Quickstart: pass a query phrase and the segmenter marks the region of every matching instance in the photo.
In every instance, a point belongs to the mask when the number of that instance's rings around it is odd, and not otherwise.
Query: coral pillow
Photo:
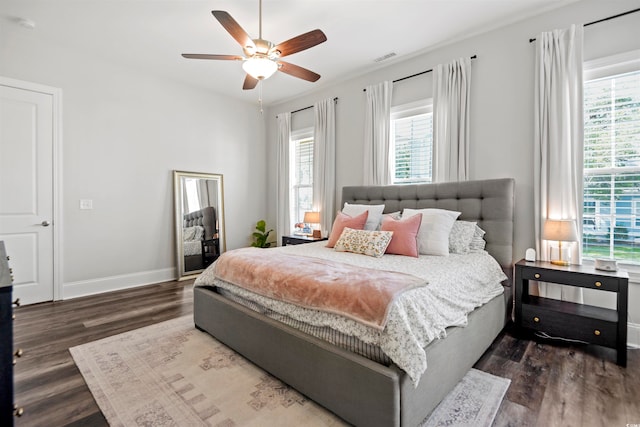
[[[417,238],[422,219],[422,214],[420,213],[404,219],[395,219],[390,215],[385,215],[382,220],[381,231],[392,231],[393,235],[391,241],[386,249],[386,253],[418,257],[418,243]]]
[[[368,217],[368,211],[364,211],[362,214],[352,217],[339,211],[333,224],[329,238],[326,247],[333,248],[340,237],[345,227],[348,227],[352,229],[361,230],[363,229]]]

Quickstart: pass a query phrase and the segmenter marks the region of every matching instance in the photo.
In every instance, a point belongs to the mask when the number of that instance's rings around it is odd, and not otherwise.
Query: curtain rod
[[[393,82],[391,83],[395,83],[408,79],[425,74],[429,73],[433,71],[433,69],[423,71],[391,81]],[[478,55],[474,55],[469,58],[471,59],[476,59]],[[362,90],[366,93],[366,88]]]
[[[303,111],[309,109],[313,108],[315,106],[311,105],[313,106],[309,106],[292,111],[291,114],[292,114]],[[338,97],[334,97],[333,100],[335,102],[339,101],[338,100]]]
[[[620,13],[620,14],[615,15],[600,19],[583,25],[583,27],[591,26],[592,25],[610,20],[630,14],[640,11],[640,7],[636,9],[632,10]],[[536,38],[533,38],[529,39],[530,44],[531,43],[536,40]]]

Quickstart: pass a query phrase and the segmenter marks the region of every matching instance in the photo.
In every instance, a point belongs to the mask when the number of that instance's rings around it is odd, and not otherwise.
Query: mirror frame
[[[183,187],[182,183],[184,178],[198,178],[216,181],[218,182],[218,194],[216,212],[216,217],[218,224],[218,234],[220,254],[226,251],[226,240],[224,210],[224,187],[222,174],[217,174],[190,172],[174,170],[173,173],[174,197],[174,213],[175,233],[176,261],[177,280],[187,280],[195,277],[205,269],[189,270],[185,270],[185,266],[183,242],[183,229],[185,212],[183,211],[184,201]]]

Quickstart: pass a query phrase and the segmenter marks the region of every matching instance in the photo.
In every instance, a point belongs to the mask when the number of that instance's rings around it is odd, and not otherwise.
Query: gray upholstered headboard
[[[428,184],[381,186],[344,186],[342,194],[342,207],[345,202],[356,204],[385,204],[385,213],[400,211],[404,208],[420,209],[425,208],[437,208],[457,211],[461,211],[460,220],[477,221],[479,226],[485,231],[486,249],[499,263],[505,270],[510,271],[513,263],[513,246],[515,182],[513,178]]]
[[[207,240],[211,239],[216,232],[216,213],[214,207],[206,207],[204,208],[184,215],[183,227],[188,227],[198,225],[203,226],[204,230],[204,239]]]

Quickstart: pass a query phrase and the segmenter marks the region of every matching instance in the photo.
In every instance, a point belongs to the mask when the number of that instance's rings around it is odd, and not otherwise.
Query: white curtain
[[[277,140],[277,202],[276,211],[277,223],[276,227],[277,231],[277,246],[282,242],[282,236],[290,234],[291,230],[290,211],[290,170],[289,163],[291,123],[291,113],[288,112],[277,115],[277,127],[278,131]]]
[[[364,167],[364,185],[386,185],[392,182],[390,163],[390,122],[392,87],[392,82],[386,81],[376,85],[366,86],[366,93]]]
[[[583,37],[583,27],[572,25],[570,29],[545,32],[537,36],[535,80],[535,97],[534,198],[535,234],[538,259],[549,261],[549,242],[541,238],[544,223],[546,219],[566,219],[575,220],[578,230],[578,235],[582,237],[583,154],[583,55],[582,51]],[[538,292],[542,296],[582,303],[582,288],[540,283]],[[572,243],[571,254],[572,263],[581,264],[581,242]]]
[[[433,172],[434,182],[463,181],[469,179],[469,132],[471,69],[471,59],[467,57],[456,60],[448,64],[438,64],[434,70],[433,109],[434,170]]]
[[[335,202],[335,101],[331,99],[326,99],[315,103],[314,108],[314,127],[313,180],[313,210],[320,212],[320,228],[325,237],[332,226]]]

